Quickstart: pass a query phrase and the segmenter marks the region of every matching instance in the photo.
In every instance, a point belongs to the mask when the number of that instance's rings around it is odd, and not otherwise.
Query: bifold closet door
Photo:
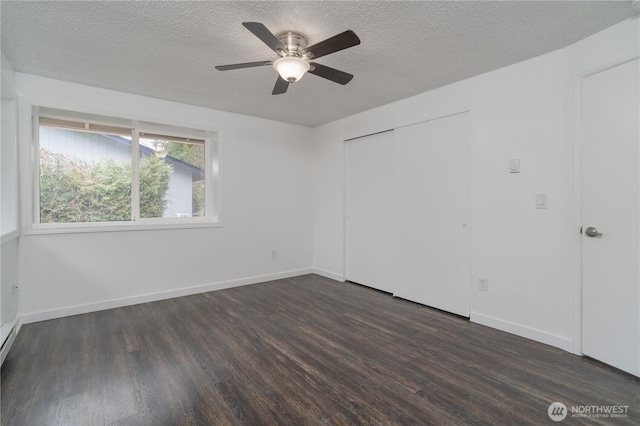
[[[462,316],[469,317],[470,281],[470,232],[469,228],[470,206],[470,113],[463,113],[395,129],[395,186],[395,270],[394,275],[398,285],[395,295]]]
[[[345,142],[346,160],[346,277],[349,281],[386,291],[392,292],[393,230],[393,131],[381,133],[352,140]]]

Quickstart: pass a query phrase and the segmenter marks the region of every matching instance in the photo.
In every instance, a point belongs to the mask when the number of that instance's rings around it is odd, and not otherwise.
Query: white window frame
[[[24,187],[29,195],[23,199],[23,212],[28,216],[23,218],[24,235],[96,232],[153,230],[222,227],[222,186],[221,165],[222,157],[221,130],[216,128],[205,128],[191,124],[179,123],[159,124],[153,122],[106,116],[87,111],[82,113],[53,108],[41,107],[24,104],[20,111],[28,114],[30,125],[24,127],[24,137],[28,142],[26,160],[22,162],[25,179]],[[40,115],[50,118],[75,121],[85,120],[87,114],[94,116],[89,120],[92,124],[132,128],[131,158],[132,180],[131,196],[132,216],[130,221],[114,222],[41,223],[40,222],[40,197],[39,119]],[[140,218],[139,199],[139,175],[138,170],[140,158],[139,132],[167,135],[204,140],[205,154],[205,217]],[[95,116],[101,118],[96,121]]]

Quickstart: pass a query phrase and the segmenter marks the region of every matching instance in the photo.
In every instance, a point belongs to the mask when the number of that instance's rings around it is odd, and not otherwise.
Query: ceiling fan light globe
[[[298,57],[290,56],[277,59],[273,64],[274,69],[278,72],[281,78],[291,83],[300,80],[303,76],[310,68],[310,64],[305,60]]]

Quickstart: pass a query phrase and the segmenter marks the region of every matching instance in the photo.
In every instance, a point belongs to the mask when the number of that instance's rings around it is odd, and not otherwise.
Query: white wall
[[[18,263],[17,258],[19,242],[18,219],[17,150],[15,145],[17,136],[17,100],[15,92],[14,71],[10,63],[4,54],[0,52],[1,64],[2,110],[0,111],[2,120],[2,147],[0,157],[0,174],[2,178],[0,207],[0,232],[2,236],[0,251],[0,318],[2,325],[7,325],[15,321],[17,316],[18,294],[12,290],[13,285],[18,282]],[[0,343],[4,342],[4,338],[11,328],[6,326],[2,328],[2,336]]]
[[[579,288],[574,277],[575,247],[578,227],[574,221],[574,143],[575,85],[576,73],[638,49],[639,20],[637,16],[564,49],[340,120],[314,129],[314,233],[314,265],[316,272],[335,278],[344,277],[344,140],[464,111],[471,110],[471,159],[472,253],[471,320],[535,339],[570,351],[579,352]],[[535,193],[548,193],[548,210],[534,209]],[[521,174],[509,174],[509,158],[521,158]],[[488,277],[489,293],[477,291],[477,277]]]
[[[195,127],[218,127],[221,131],[222,148],[224,227],[218,228],[23,236],[20,243],[21,317],[27,322],[126,304],[310,272],[312,264],[312,149],[310,129],[303,127],[75,84],[20,73],[16,73],[16,90],[21,100],[32,104],[156,122]],[[277,250],[277,259],[271,260],[271,250]],[[23,134],[29,134],[29,129],[22,129]]]
[[[2,325],[13,323],[17,319],[18,313],[18,298],[19,294],[14,289],[14,284],[18,284],[18,250],[20,239],[15,238],[3,243],[1,249],[0,264],[1,277],[0,294],[1,306],[0,308]]]
[[[0,168],[2,180],[1,185],[0,233],[4,241],[14,236],[18,228],[18,220],[17,207],[18,201],[17,168],[17,97],[15,91],[15,73],[10,63],[4,54],[0,52],[1,60],[0,88],[1,94],[1,137],[2,143]]]

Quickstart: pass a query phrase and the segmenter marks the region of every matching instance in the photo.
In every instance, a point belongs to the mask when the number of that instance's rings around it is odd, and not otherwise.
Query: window
[[[184,138],[166,135],[159,135],[140,132],[139,137],[139,163],[138,168],[140,191],[140,218],[166,217],[205,217],[205,181],[204,177],[205,163],[205,141],[191,138]],[[157,196],[162,193],[162,197]]]
[[[35,108],[37,129],[34,133],[37,167],[33,228],[43,231],[125,229],[138,226],[154,228],[203,226],[219,223],[218,205],[219,191],[217,132],[198,130],[41,108]]]

